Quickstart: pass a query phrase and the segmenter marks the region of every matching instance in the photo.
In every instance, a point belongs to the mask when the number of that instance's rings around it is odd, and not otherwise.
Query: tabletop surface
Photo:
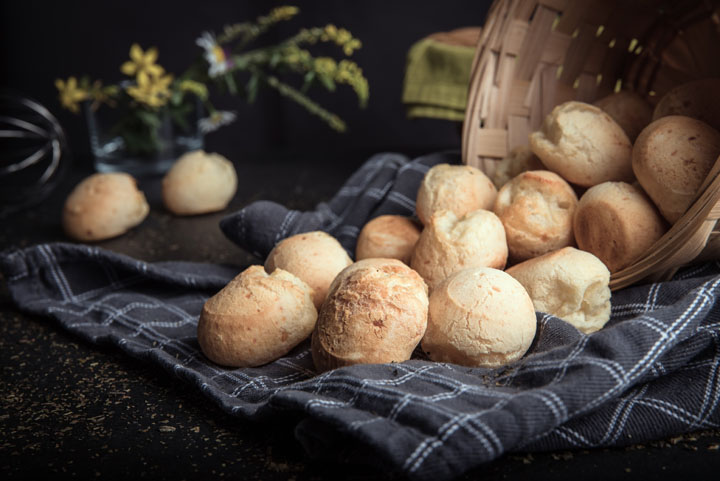
[[[293,437],[293,419],[280,419],[270,424],[254,424],[225,414],[198,391],[177,378],[168,378],[160,368],[131,358],[114,347],[93,345],[60,329],[52,320],[20,313],[10,301],[4,279],[0,275],[0,393],[0,478],[23,479],[42,476],[114,479],[128,478],[181,479],[233,478],[267,480],[375,479],[383,475],[371,466],[356,466],[348,460],[333,462],[310,459]],[[217,226],[222,216],[258,199],[273,200],[294,209],[307,209],[330,198],[365,157],[362,152],[343,155],[259,155],[237,164],[239,191],[226,211],[201,216],[175,217],[162,207],[159,177],[139,181],[151,207],[150,216],[139,226],[122,236],[96,245],[147,261],[177,260],[233,264],[242,267],[263,262],[226,240]],[[720,468],[720,430],[715,429],[621,448],[539,453],[512,453],[464,475],[459,479],[637,479],[670,479],[693,476],[704,479]],[[54,241],[70,241],[63,233],[59,219],[64,199],[74,185],[91,171],[76,167],[47,199],[35,206],[0,219],[0,250]]]

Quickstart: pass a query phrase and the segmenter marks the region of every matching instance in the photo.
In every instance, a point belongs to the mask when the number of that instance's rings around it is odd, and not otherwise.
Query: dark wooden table
[[[372,467],[310,460],[293,437],[293,420],[280,420],[274,425],[255,425],[223,413],[203,395],[180,380],[167,377],[158,367],[135,360],[113,347],[92,345],[60,329],[52,320],[19,313],[9,299],[4,280],[0,277],[0,475],[1,479],[55,479],[59,477],[114,479],[214,479],[225,478],[271,480],[374,479],[382,475]],[[147,221],[123,236],[97,245],[148,261],[182,260],[247,265],[260,262],[224,238],[217,225],[223,215],[258,199],[274,200],[293,208],[306,209],[330,197],[366,156],[358,152],[343,155],[257,156],[236,163],[239,179],[238,194],[225,212],[188,218],[173,217],[162,208],[159,179],[147,179],[140,182],[152,208]],[[712,479],[720,470],[720,431],[716,429],[624,448],[508,455],[465,475],[460,479],[685,479]],[[90,171],[75,167],[48,199],[33,207],[0,220],[0,250],[51,241],[68,241],[61,229],[60,214],[65,196]]]

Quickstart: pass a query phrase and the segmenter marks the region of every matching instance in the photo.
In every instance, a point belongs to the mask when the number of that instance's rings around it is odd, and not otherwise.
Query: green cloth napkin
[[[407,116],[411,118],[424,117],[460,121],[464,119],[472,63],[475,47],[448,43],[434,36],[430,36],[422,39],[414,44],[408,52],[405,78],[403,88],[402,101],[406,106]]]

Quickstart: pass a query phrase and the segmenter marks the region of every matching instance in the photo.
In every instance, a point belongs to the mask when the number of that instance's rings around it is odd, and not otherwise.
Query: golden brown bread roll
[[[540,159],[547,169],[556,172],[568,181],[584,187],[589,187],[607,181],[624,181],[631,182],[633,178],[631,159],[632,144],[623,130],[609,115],[593,105],[575,101],[570,101],[556,106],[545,119],[540,131],[534,132],[530,135],[530,145],[532,150]]]
[[[421,231],[420,227],[408,217],[396,215],[382,215],[371,220],[363,227],[357,239],[356,252],[356,261],[368,258],[392,258],[400,260],[409,265],[412,253]]]
[[[454,212],[456,216],[461,217],[468,212],[479,209],[491,209],[498,191],[490,179],[479,169],[466,165],[439,164],[432,167],[426,174],[419,188],[416,201],[416,210],[418,217],[423,224],[427,225],[432,214],[440,210],[449,210]]]
[[[125,173],[98,173],[87,177],[76,186],[66,200],[63,211],[62,224],[67,235],[81,241],[95,241],[107,239],[121,235],[142,222],[147,216],[149,212],[149,206],[144,195],[137,187],[137,183],[133,177]]]
[[[523,172],[507,183],[500,189],[493,209],[501,221],[505,229],[510,261],[516,263],[574,244],[573,219],[578,200],[572,187],[555,173],[543,170]]]
[[[609,286],[610,272],[603,262],[591,253],[569,247],[565,248],[525,261],[504,271],[520,282],[531,297],[536,311],[548,313],[560,318],[571,324],[584,333],[590,333],[601,329],[609,321],[611,310],[611,292]]]
[[[235,194],[237,187],[237,176],[233,165],[227,158],[215,153],[209,153],[199,150],[187,153],[179,157],[163,179],[162,184],[163,202],[168,210],[178,215],[191,215],[208,213],[223,210]]]
[[[536,316],[532,301],[521,284],[505,272],[490,268],[472,268],[459,271],[443,281],[430,295],[428,326],[421,343],[423,351],[434,361],[455,363],[463,365],[492,368],[504,365],[520,359],[530,347],[536,332]]]
[[[678,85],[663,96],[655,107],[652,119],[656,120],[663,117],[677,115],[691,117],[705,122],[716,130],[720,131],[720,78],[706,78]]]
[[[264,265],[267,272],[272,272],[278,268],[288,271],[306,282],[313,290],[313,296],[315,307],[319,310],[326,296],[331,283],[337,274],[352,263],[352,261],[340,243],[332,236],[322,231],[313,231],[292,236],[280,241],[269,254]]]
[[[427,287],[419,275],[399,260],[372,258],[359,261],[342,271],[334,281],[319,315],[317,325],[312,336],[311,350],[314,363],[318,371],[325,371],[333,368],[363,363],[378,363],[401,362],[410,358],[426,329],[428,304]]]
[[[684,116],[666,116],[653,122],[643,130],[636,141],[633,151],[632,167],[639,182],[663,215],[671,224],[676,222],[690,206],[697,195],[700,187],[720,154],[720,133],[702,121]]]
[[[317,313],[312,300],[312,289],[297,277],[281,269],[277,269],[268,275],[262,266],[251,266],[236,277],[215,295],[204,303],[197,330],[198,341],[203,352],[209,359],[218,364],[235,367],[255,367],[274,361],[287,353],[310,335],[317,319]]]
[[[643,192],[630,184],[619,182],[607,182],[590,188],[579,200],[574,219],[574,234],[579,248],[595,255],[614,273],[630,265],[650,248],[667,231],[667,226],[654,205]]]
[[[411,267],[421,275],[431,290],[454,272],[468,267],[490,267],[503,269],[507,261],[508,251],[504,227],[498,217],[492,212],[480,209],[470,212],[459,218],[451,211],[439,211],[434,213],[421,235],[416,245],[411,262]]]
[[[594,105],[600,108],[607,113],[622,127],[631,142],[634,142],[641,131],[645,127],[652,121],[653,113],[653,109],[649,103],[642,97],[638,94],[634,92],[625,90],[611,94],[594,102]]]

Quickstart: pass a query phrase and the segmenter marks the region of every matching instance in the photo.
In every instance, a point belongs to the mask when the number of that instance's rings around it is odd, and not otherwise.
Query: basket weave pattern
[[[496,0],[491,7],[475,55],[463,133],[463,161],[492,174],[497,163],[514,147],[528,144],[528,134],[539,129],[547,114],[558,104],[572,99],[590,103],[620,89],[632,90],[641,95],[653,105],[674,86],[696,79],[720,76],[720,0],[655,1],[651,0]],[[709,176],[692,207],[642,260],[612,276],[611,285],[614,289],[626,286],[650,275],[660,278],[700,255],[709,259],[720,253],[720,233],[713,233],[720,209],[715,206],[720,199],[720,180],[716,180],[720,171],[716,166]]]

